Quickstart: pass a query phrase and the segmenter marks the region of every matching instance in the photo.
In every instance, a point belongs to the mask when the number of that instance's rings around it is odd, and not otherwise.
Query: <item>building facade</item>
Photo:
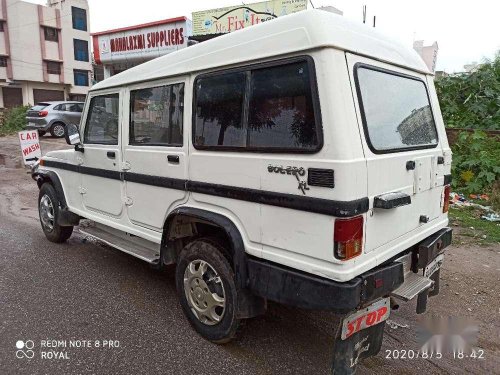
[[[413,47],[415,51],[419,54],[431,72],[435,73],[438,51],[438,45],[436,41],[431,45],[424,47],[424,40],[418,40],[413,43]]]
[[[191,21],[185,17],[177,17],[159,21],[95,33],[92,34],[94,59],[96,66],[94,70],[94,77],[95,81],[102,80],[99,78],[106,78],[149,60],[178,50],[188,46],[188,39],[191,34]],[[101,68],[103,69],[103,74],[100,74]]]
[[[88,0],[48,0],[45,6],[17,0],[0,0],[0,108],[8,108],[21,105],[31,105],[41,101],[58,100],[84,100],[90,86],[91,61]]]

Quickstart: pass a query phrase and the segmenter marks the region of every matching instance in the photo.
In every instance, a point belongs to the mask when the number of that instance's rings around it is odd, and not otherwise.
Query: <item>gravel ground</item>
[[[189,326],[177,301],[172,268],[161,271],[153,270],[144,262],[113,249],[85,239],[76,232],[66,244],[56,245],[46,241],[39,224],[36,208],[38,189],[24,169],[20,167],[20,151],[17,137],[0,137],[0,292],[0,374],[202,374],[326,374],[329,368],[332,340],[331,314],[323,312],[312,312],[270,303],[266,316],[249,320],[236,340],[223,347],[202,340]],[[416,336],[418,324],[414,303],[405,304],[390,315],[391,324],[387,324],[382,351],[378,355],[365,361],[358,369],[358,374],[400,373],[405,374],[469,374],[500,373],[500,306],[498,288],[500,284],[500,249],[499,245],[479,246],[471,243],[448,248],[442,272],[441,294],[429,300],[428,311],[424,316],[435,315],[470,318],[479,325],[478,347],[484,350],[484,359],[456,359],[445,353],[441,359],[387,359],[387,350],[418,349]],[[32,340],[35,344],[33,359],[16,358],[16,344],[18,340]],[[42,152],[68,147],[63,140],[42,137]],[[58,340],[67,346],[40,348],[42,341]],[[68,358],[49,359],[41,357],[42,353],[53,350]],[[76,344],[81,347],[70,347],[71,340]]]

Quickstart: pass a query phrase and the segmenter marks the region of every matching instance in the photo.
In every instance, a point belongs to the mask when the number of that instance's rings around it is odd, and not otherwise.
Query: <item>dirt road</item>
[[[184,318],[177,300],[172,270],[155,271],[139,260],[113,249],[86,240],[76,232],[67,244],[55,245],[46,241],[40,228],[36,206],[38,188],[21,166],[18,138],[6,137],[0,140],[0,374],[34,373],[69,374],[73,373],[116,374],[136,373],[217,374],[327,374],[329,369],[332,339],[331,314],[323,312],[313,312],[272,304],[265,316],[249,320],[239,337],[231,344],[219,346],[206,342],[194,333]],[[478,347],[484,350],[483,359],[457,358],[445,353],[441,359],[401,359],[387,358],[388,351],[419,348],[417,341],[418,323],[414,304],[405,304],[391,315],[386,331],[382,350],[376,357],[365,360],[357,374],[471,374],[500,373],[500,246],[480,246],[468,244],[448,248],[442,272],[441,294],[429,300],[427,316],[432,314],[455,317],[467,317],[477,321],[479,328]],[[21,340],[65,340],[78,339],[119,341],[118,347],[104,349],[66,348],[68,359],[16,358],[16,341]],[[41,140],[42,152],[68,147],[63,141],[45,137]]]

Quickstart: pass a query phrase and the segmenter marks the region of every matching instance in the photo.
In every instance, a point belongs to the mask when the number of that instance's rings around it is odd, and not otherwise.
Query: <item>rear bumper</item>
[[[366,303],[389,293],[403,283],[403,267],[401,263],[394,262],[377,268],[357,277],[349,282],[338,282],[312,275],[269,262],[252,258],[248,260],[249,276],[249,288],[255,294],[261,297],[281,303],[307,309],[328,310],[343,313],[349,312]]]
[[[337,313],[346,313],[383,296],[387,296],[404,283],[404,269],[403,264],[393,259],[347,282],[339,282],[306,273],[257,258],[248,258],[249,288],[255,295],[277,302],[302,308],[333,311]],[[451,228],[445,228],[430,236],[420,243],[404,252],[413,251],[415,272],[421,271],[428,264],[451,243]]]
[[[50,123],[44,118],[36,118],[26,117],[26,124],[25,129],[28,130],[46,130],[50,127]]]

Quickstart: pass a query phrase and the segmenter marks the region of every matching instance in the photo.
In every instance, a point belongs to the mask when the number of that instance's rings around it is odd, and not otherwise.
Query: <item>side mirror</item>
[[[79,132],[77,126],[73,124],[69,124],[66,126],[65,137],[67,144],[72,145],[77,145],[81,143],[80,138]]]

